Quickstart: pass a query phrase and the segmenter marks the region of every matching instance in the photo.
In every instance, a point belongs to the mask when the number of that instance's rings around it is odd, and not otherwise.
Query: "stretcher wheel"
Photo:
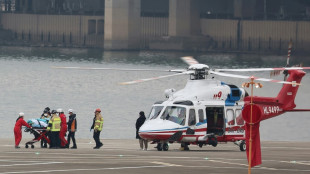
[[[27,143],[25,146],[25,148],[28,148],[29,147]]]
[[[34,145],[31,145],[32,150],[34,147]]]

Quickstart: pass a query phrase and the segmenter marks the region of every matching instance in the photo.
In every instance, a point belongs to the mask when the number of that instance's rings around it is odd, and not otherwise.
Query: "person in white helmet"
[[[15,140],[15,148],[20,148],[20,146],[19,145],[22,138],[22,126],[27,126],[25,127],[31,128],[31,126],[24,121],[24,113],[20,112],[15,124],[14,130]]]
[[[67,139],[68,143],[68,147],[70,144],[70,139],[72,139],[73,145],[71,148],[72,149],[76,149],[77,147],[75,139],[75,134],[77,127],[76,115],[73,110],[74,109],[70,109],[68,110],[69,118],[69,119],[67,123],[68,127],[68,135]]]

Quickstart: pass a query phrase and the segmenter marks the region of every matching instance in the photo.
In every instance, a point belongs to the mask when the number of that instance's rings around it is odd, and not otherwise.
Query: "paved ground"
[[[115,174],[124,173],[128,174],[132,173],[139,174],[167,174],[176,173],[180,174],[203,173],[211,174],[246,173],[248,172],[246,157],[245,152],[240,152],[238,147],[231,143],[225,144],[219,144],[216,148],[209,146],[204,146],[202,149],[197,146],[190,146],[191,151],[178,151],[179,144],[171,144],[168,152],[158,151],[151,144],[148,151],[139,151],[137,140],[103,140],[104,145],[102,149],[96,150],[92,149],[94,142],[90,143],[89,140],[78,140],[78,149],[43,149],[39,148],[37,143],[35,149],[25,149],[22,145],[22,149],[15,149],[12,140],[4,139],[0,139],[0,174],[37,173],[70,174],[99,173],[111,173]],[[252,169],[252,174],[260,173],[269,174],[267,173],[295,174],[310,173],[310,147],[308,142],[299,143],[295,142],[262,142],[262,148],[263,164]],[[22,143],[26,142],[23,139]]]

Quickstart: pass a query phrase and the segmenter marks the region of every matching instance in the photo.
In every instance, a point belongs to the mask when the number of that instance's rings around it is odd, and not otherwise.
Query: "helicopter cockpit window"
[[[163,108],[163,106],[154,106],[151,111],[148,118],[151,120],[152,119],[156,119],[159,115]]]
[[[195,110],[194,109],[190,109],[189,112],[188,126],[192,126],[196,124],[196,117]]]
[[[161,119],[166,120],[168,120],[181,125],[185,125],[186,108],[182,107],[174,106],[167,106],[164,112],[161,117]]]

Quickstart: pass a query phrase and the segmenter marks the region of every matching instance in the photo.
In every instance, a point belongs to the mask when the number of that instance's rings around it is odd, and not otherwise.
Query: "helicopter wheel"
[[[162,151],[163,150],[163,146],[162,143],[158,143],[156,148],[157,148],[158,151]]]
[[[245,151],[246,149],[246,145],[245,141],[242,141],[240,144],[240,151]]]
[[[163,151],[168,151],[169,149],[169,147],[168,143],[164,143],[163,145],[163,149],[162,147]]]

